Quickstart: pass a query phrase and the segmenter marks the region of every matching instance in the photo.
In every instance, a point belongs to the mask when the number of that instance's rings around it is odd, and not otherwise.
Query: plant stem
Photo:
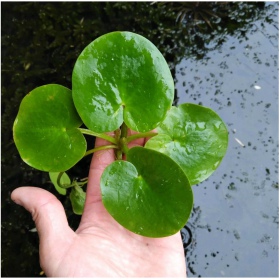
[[[121,136],[119,137],[123,138],[127,138],[128,128],[126,124],[124,122],[121,127]]]
[[[96,147],[96,148],[89,150],[85,153],[84,157],[97,151],[109,149],[118,149],[118,146],[114,145],[106,145],[104,146]]]
[[[122,158],[122,152],[120,148],[120,141],[121,131],[122,130],[118,129],[116,130],[115,131],[115,139],[118,144],[116,145],[118,145],[118,149],[115,151],[115,155],[117,160],[121,160]]]
[[[92,131],[88,129],[80,128],[77,129],[79,130],[84,134],[93,136],[101,138],[106,140],[114,144],[117,144],[116,140],[115,139],[115,138],[103,133],[97,133]]]
[[[80,187],[83,187],[83,185],[87,184],[88,180],[81,182],[74,181],[69,185],[62,185],[62,188],[66,188],[64,189],[78,186]]]
[[[121,150],[121,154],[126,154],[128,151],[129,150],[127,144],[127,140],[128,128],[126,124],[124,122],[121,127],[121,134],[119,142],[120,150]],[[122,156],[121,157],[122,159]]]
[[[121,131],[118,127],[118,129],[114,131],[115,136],[115,140],[117,144],[118,143],[120,138],[121,132]]]
[[[120,145],[122,153],[127,154],[127,153],[129,150],[128,146],[127,145],[127,138],[123,137],[120,139]]]
[[[61,184],[60,179],[61,181],[61,178],[65,172],[60,172],[57,178],[57,183],[59,187],[64,188],[64,189],[69,188],[73,186],[73,184],[67,185],[69,184]]]
[[[57,178],[57,183],[59,187],[64,188],[64,187],[61,183],[60,181],[62,176],[64,173],[65,172],[60,172]]]
[[[158,135],[158,133],[151,132],[148,132],[144,133],[140,133],[131,135],[128,137],[127,138],[127,143],[129,143],[134,140],[136,139],[143,138],[152,137]]]

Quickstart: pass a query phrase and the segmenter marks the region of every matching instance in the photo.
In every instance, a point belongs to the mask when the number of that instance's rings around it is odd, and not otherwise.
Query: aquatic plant
[[[93,41],[81,52],[74,66],[72,77],[72,90],[57,84],[47,84],[34,89],[23,98],[13,128],[14,141],[23,161],[34,168],[48,172],[55,187],[60,194],[65,195],[70,188],[70,198],[74,213],[82,214],[86,194],[83,188],[88,180],[71,180],[65,172],[86,156],[100,150],[114,149],[116,158],[103,172],[100,183],[103,204],[113,218],[126,228],[138,234],[151,237],[169,236],[179,231],[187,221],[193,207],[193,195],[191,186],[204,180],[211,175],[220,163],[227,149],[228,135],[227,128],[218,115],[209,108],[187,103],[176,107],[172,105],[174,97],[174,82],[167,63],[157,48],[148,40],[142,36],[131,32],[112,32],[99,37]],[[88,150],[84,134],[102,138],[108,141],[108,145]],[[134,139],[151,137],[144,147],[129,148],[128,144]],[[113,137],[107,134],[113,131]]]

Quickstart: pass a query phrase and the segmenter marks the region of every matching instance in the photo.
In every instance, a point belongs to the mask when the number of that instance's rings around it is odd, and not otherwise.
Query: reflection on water
[[[179,100],[179,104],[186,102],[201,104],[216,110],[229,128],[229,146],[226,156],[217,171],[209,179],[194,187],[195,204],[193,214],[188,224],[193,234],[192,240],[187,249],[186,259],[189,277],[278,277],[278,94],[278,3],[275,2],[268,11],[273,21],[269,23],[261,19],[257,20],[250,31],[242,38],[238,36],[227,36],[226,42],[219,48],[207,53],[207,57],[198,61],[188,57],[182,60],[176,67],[177,88]],[[187,237],[188,233],[184,228],[182,232]]]

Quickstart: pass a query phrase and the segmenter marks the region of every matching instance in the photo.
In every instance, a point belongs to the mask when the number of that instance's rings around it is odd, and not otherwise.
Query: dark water
[[[278,208],[278,98],[278,20],[277,3],[271,11],[273,23],[269,24],[262,21],[256,21],[252,30],[246,34],[247,38],[228,36],[226,42],[218,49],[210,51],[205,59],[199,60],[188,58],[183,59],[176,67],[177,89],[180,103],[189,102],[203,105],[214,109],[222,118],[228,127],[229,131],[229,145],[227,153],[222,163],[218,169],[209,179],[194,187],[195,204],[193,214],[188,225],[192,231],[193,237],[192,243],[188,246],[186,259],[189,277],[277,277],[279,260],[278,227],[279,223]],[[187,239],[189,234],[184,230]]]

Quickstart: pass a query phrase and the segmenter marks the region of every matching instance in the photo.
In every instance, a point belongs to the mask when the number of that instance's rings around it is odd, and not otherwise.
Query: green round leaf
[[[73,212],[78,215],[82,215],[83,213],[85,203],[86,195],[86,194],[81,187],[73,187],[71,190],[70,197],[69,195],[72,206]]]
[[[50,179],[58,193],[62,195],[66,195],[66,189],[61,187],[57,184],[57,180],[60,173],[61,172],[49,172],[49,175]],[[70,185],[71,183],[69,176],[65,173],[64,172],[60,179],[61,184],[64,185]]]
[[[21,103],[18,114],[15,120],[13,128],[14,140],[21,157],[26,163],[35,168],[44,171],[58,172],[67,170],[77,163],[84,155],[86,150],[86,142],[84,137],[77,128],[82,124],[81,120],[75,109],[72,99],[71,91],[63,86],[51,84],[36,88],[23,98]]]
[[[134,33],[128,32],[112,32],[98,38],[88,45],[82,52],[78,58],[73,71],[72,81],[73,99],[78,112],[86,126],[93,131],[99,133],[112,131],[117,129],[124,121],[130,129],[140,132],[144,132],[149,131],[156,127],[164,118],[168,109],[171,107],[174,96],[174,82],[168,66],[164,58],[157,48],[147,39]]]
[[[188,104],[182,104],[178,107],[173,107],[167,114],[166,118],[157,129],[159,134],[148,141],[145,146],[146,148],[153,149],[165,154],[170,157],[179,164],[186,174],[192,186],[198,183],[209,177],[216,169],[219,165],[226,152],[228,143],[228,132],[226,126],[218,115],[210,109],[202,106],[186,103]]]
[[[113,218],[126,228],[133,232],[144,236],[153,237],[162,237],[174,234],[180,230],[185,224],[191,212],[193,204],[193,193],[187,178],[183,171],[173,160],[161,153],[141,147],[135,147],[130,149],[127,155],[127,161],[116,161],[107,167],[101,177],[101,188],[103,204]]]

